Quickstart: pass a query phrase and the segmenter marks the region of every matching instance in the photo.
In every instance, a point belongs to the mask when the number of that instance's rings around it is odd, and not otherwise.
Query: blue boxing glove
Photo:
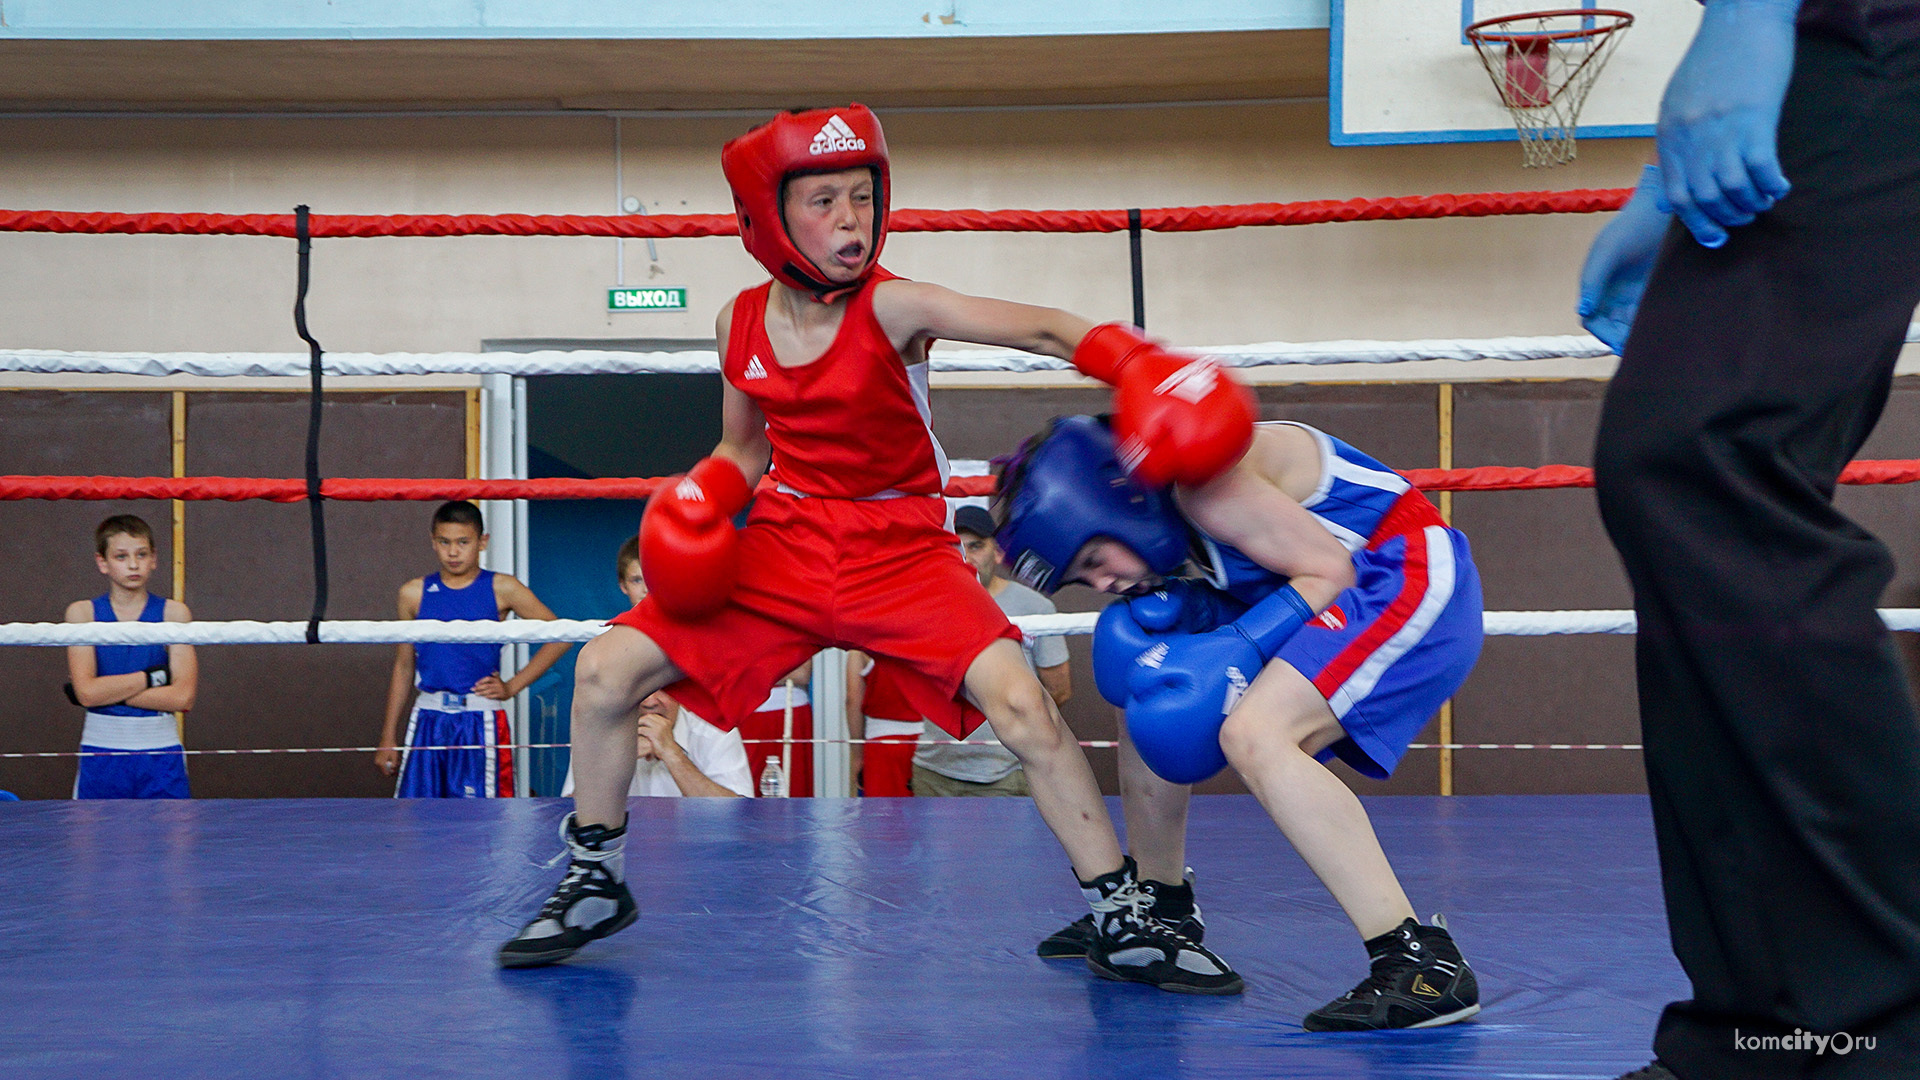
[[[1623,353],[1629,332],[1672,215],[1660,208],[1662,184],[1660,167],[1647,164],[1631,199],[1616,217],[1596,236],[1581,272],[1578,312],[1584,326],[1618,354]]]
[[[1150,594],[1133,598],[1128,603],[1137,622],[1147,631],[1157,634],[1173,632],[1192,634],[1208,632],[1244,614],[1249,605],[1204,583],[1182,579],[1166,581],[1160,589]]]
[[[1108,605],[1097,622],[1093,639],[1093,662],[1096,686],[1104,699],[1116,706],[1125,707],[1128,702],[1127,678],[1134,659],[1170,632],[1195,633],[1209,631],[1245,612],[1247,605],[1230,596],[1201,583],[1178,579],[1166,582],[1157,592]]]
[[[1790,186],[1779,165],[1776,133],[1793,66],[1799,0],[1707,0],[1699,29],[1664,92],[1659,114],[1656,142],[1664,177],[1665,203],[1704,247],[1717,248],[1727,241],[1727,229],[1747,224],[1787,194]]]
[[[1208,778],[1228,764],[1218,742],[1221,725],[1263,667],[1315,613],[1292,586],[1287,584],[1255,605],[1234,622],[1204,634],[1170,636],[1139,654],[1127,678],[1132,699],[1126,713],[1129,734],[1144,763],[1158,776],[1173,783],[1191,783]]]
[[[1101,613],[1096,623],[1092,641],[1092,660],[1096,686],[1102,697],[1114,706],[1125,707],[1128,703],[1127,677],[1134,660],[1158,641],[1159,636],[1148,631],[1139,624],[1128,601],[1120,601],[1108,605]]]

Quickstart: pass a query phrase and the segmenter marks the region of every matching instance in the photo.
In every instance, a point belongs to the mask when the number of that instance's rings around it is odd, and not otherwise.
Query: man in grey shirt
[[[1014,755],[992,741],[991,729],[983,725],[967,740],[955,744],[948,734],[927,722],[913,760],[912,792],[916,796],[966,796],[1029,795],[1028,783]],[[979,506],[964,506],[955,511],[954,528],[961,541],[963,554],[1000,607],[1009,616],[1056,613],[1055,605],[1037,592],[997,574],[1001,553],[993,538],[994,524],[991,515]],[[1057,705],[1066,703],[1071,693],[1067,646],[1060,636],[1024,639],[1027,661]]]

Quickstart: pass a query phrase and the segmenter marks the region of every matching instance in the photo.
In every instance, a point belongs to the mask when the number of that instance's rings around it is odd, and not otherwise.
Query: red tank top
[[[777,483],[803,495],[859,499],[892,493],[930,495],[943,491],[948,470],[947,458],[931,432],[926,363],[906,365],[874,318],[871,295],[877,283],[894,276],[878,269],[849,299],[835,341],[819,359],[798,367],[784,367],[777,363],[764,327],[771,282],[739,293],[733,309],[724,378],[762,409],[772,450],[770,475]]]

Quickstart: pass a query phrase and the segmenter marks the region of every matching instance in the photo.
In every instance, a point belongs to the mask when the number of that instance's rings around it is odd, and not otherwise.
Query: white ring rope
[[[1211,356],[1226,366],[1238,368],[1359,363],[1382,364],[1438,360],[1504,360],[1581,359],[1611,356],[1612,350],[1589,334],[1468,339],[1431,339],[1400,341],[1346,340],[1301,343],[1273,342],[1186,349]],[[337,376],[635,374],[652,373],[713,373],[719,369],[715,351],[647,352],[549,350],[520,353],[326,353],[324,372]],[[0,350],[0,372],[225,377],[308,376],[310,359],[307,353],[85,352],[49,350]],[[940,372],[1012,372],[1072,370],[1064,361],[1011,349],[934,350],[930,368]],[[1909,326],[1905,341],[1920,342],[1920,322]]]
[[[189,623],[0,623],[0,646],[305,644],[306,622],[208,621]],[[506,621],[374,620],[321,622],[319,626],[322,644],[454,643],[461,644],[538,644],[588,641],[606,630],[606,623],[587,620],[514,620]],[[1497,611],[1484,613],[1484,629],[1489,636],[1533,636],[1634,633],[1635,613],[1625,610]],[[1098,613],[1015,616],[1011,622],[1032,637],[1065,636],[1092,633]],[[1891,631],[1920,632],[1920,608],[1894,608],[1878,612]]]
[[[548,351],[517,353],[327,353],[322,361],[326,375],[340,377],[450,375],[700,374],[718,372],[718,354],[710,350],[676,352]],[[1233,368],[1348,363],[1392,363],[1422,360],[1529,360],[1610,356],[1610,348],[1588,335],[1472,340],[1390,341],[1277,342],[1196,349]],[[0,350],[0,371],[151,376],[184,375],[207,377],[306,377],[311,359],[305,353],[128,353]],[[930,358],[933,372],[1019,372],[1071,370],[1071,365],[1055,358],[1003,349],[936,350]]]
[[[548,351],[517,353],[327,353],[322,364],[327,375],[339,377],[445,375],[697,374],[718,372],[718,354],[710,350],[676,352]],[[1390,341],[1277,342],[1199,349],[1225,365],[1238,368],[1346,363],[1391,363],[1422,360],[1529,360],[1607,356],[1611,349],[1589,335],[1468,340]],[[0,350],[0,371],[154,376],[253,377],[308,376],[310,359],[305,353],[128,353]],[[1055,358],[1004,349],[935,350],[930,359],[933,372],[1018,372],[1071,370],[1071,365]]]

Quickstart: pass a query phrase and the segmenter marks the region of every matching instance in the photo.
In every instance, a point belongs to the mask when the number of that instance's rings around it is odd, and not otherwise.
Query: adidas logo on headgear
[[[815,155],[837,152],[864,151],[868,146],[838,114],[834,114],[813,138],[809,147],[810,154]]]

